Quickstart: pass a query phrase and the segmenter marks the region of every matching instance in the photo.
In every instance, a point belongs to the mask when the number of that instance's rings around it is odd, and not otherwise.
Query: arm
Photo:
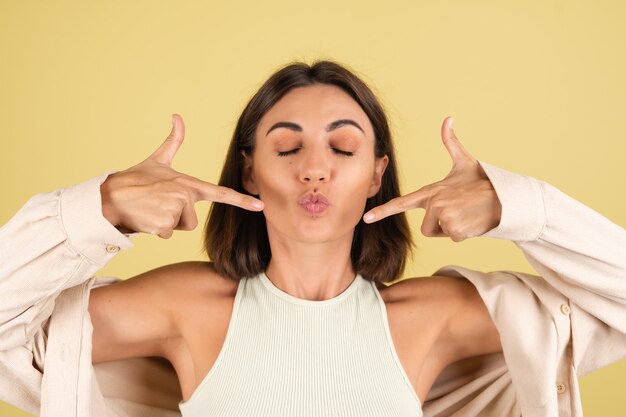
[[[184,125],[179,116],[174,116],[171,133],[156,151],[144,161],[121,172],[109,173],[77,185],[56,191],[35,196],[0,230],[0,299],[4,300],[0,308],[0,350],[23,345],[52,313],[55,298],[64,290],[84,282],[107,263],[117,252],[133,247],[130,238],[139,232],[158,233],[161,237],[169,238],[175,230],[192,230],[197,226],[197,220],[193,205],[196,201],[205,200],[237,205],[250,210],[262,210],[262,201],[175,171],[171,167],[172,160],[184,140]],[[128,308],[120,314],[127,314],[130,322],[138,323],[131,329],[124,329],[119,320],[103,319],[112,315],[106,304],[113,294],[119,294],[118,305],[131,292],[135,285],[121,285],[114,290],[97,290],[91,310],[97,323],[111,327],[105,330],[101,325],[96,334],[108,336],[115,335],[129,338],[128,343],[137,343],[143,338],[147,342],[171,333],[168,319],[155,319],[156,308],[149,302],[137,303],[137,308]],[[164,324],[155,331],[143,325],[151,314],[154,322]],[[144,300],[160,300],[156,292]],[[98,341],[106,339],[98,337],[94,351],[100,352]],[[126,236],[112,225],[131,233]]]
[[[89,305],[83,302],[82,291],[90,291],[92,283],[87,280],[120,251],[133,247],[130,238],[139,232],[157,233],[164,238],[171,236],[174,229],[192,230],[196,225],[193,203],[201,199],[230,203],[257,210],[263,205],[255,199],[171,170],[171,161],[182,141],[182,119],[175,117],[173,131],[158,150],[143,162],[122,172],[104,175],[77,185],[32,197],[0,231],[0,398],[32,412],[40,408],[41,389],[59,393],[57,387],[64,383],[64,376],[69,375],[68,390],[70,397],[76,390],[75,376],[83,369],[72,359],[80,348],[81,359],[91,353],[92,359],[107,360],[132,356],[149,356],[160,351],[160,342],[170,336],[172,319],[162,296],[165,290],[159,284],[163,275],[177,277],[168,270],[145,274],[139,279],[126,283],[95,288]],[[43,400],[42,411],[64,403],[56,395],[54,401]],[[82,340],[81,328],[90,333],[89,325],[93,325],[92,340]],[[140,291],[147,281],[146,276],[156,276],[149,291]],[[73,321],[81,310],[87,315]],[[91,322],[84,326],[83,317],[88,317]],[[140,300],[130,299],[140,294]]]
[[[108,173],[76,185],[32,197],[0,230],[0,297],[3,301],[0,306],[0,351],[22,345],[30,339],[52,312],[55,298],[64,290],[84,282],[111,260],[118,252],[132,247],[131,236],[122,234],[103,217],[100,207],[100,186],[110,173]]]
[[[478,236],[494,237],[513,241],[524,253],[542,277],[513,271],[497,271],[486,273],[452,265],[439,269],[434,275],[463,278],[472,283],[476,290],[467,291],[456,305],[464,311],[453,316],[446,335],[456,347],[450,360],[501,350],[514,387],[517,402],[525,415],[556,415],[558,409],[569,410],[580,406],[576,377],[626,356],[626,329],[623,319],[626,315],[626,270],[625,266],[626,238],[624,230],[592,210],[546,183],[532,178],[508,172],[478,161],[465,150],[451,128],[449,117],[442,125],[442,140],[453,161],[453,168],[444,179],[373,209],[363,217],[366,222],[377,221],[386,216],[419,207],[426,210],[421,230],[425,236],[447,236],[456,241]],[[498,401],[505,385],[486,385],[480,396]],[[479,397],[469,383],[467,387],[472,397]],[[446,407],[452,404],[446,397],[441,403]],[[476,323],[480,336],[472,335]],[[501,346],[496,343],[496,328]],[[479,304],[477,294],[484,303],[484,307]],[[485,323],[491,319],[494,326]]]
[[[561,292],[594,314],[617,326],[624,320],[617,320],[615,308],[622,309],[626,301],[626,230],[547,183],[527,176],[515,174],[485,163],[480,163],[489,177],[503,206],[502,218],[499,226],[480,236],[511,240],[521,249],[530,263],[542,277]],[[595,304],[589,292],[603,297],[609,303]]]
[[[626,301],[624,297],[626,286],[626,259],[620,256],[626,246],[626,232],[620,227],[545,182],[511,172],[480,162],[493,185],[502,204],[502,216],[498,226],[480,235],[514,241],[542,277],[513,271],[496,271],[487,273],[451,265],[439,269],[433,274],[459,278],[465,283],[458,288],[469,288],[467,292],[455,299],[462,300],[448,327],[449,346],[455,347],[449,361],[448,376],[463,371],[463,366],[456,366],[453,361],[502,349],[517,400],[509,405],[522,408],[524,415],[555,415],[580,410],[580,396],[576,378],[626,356]],[[467,386],[458,388],[473,398],[489,398],[493,405],[510,406],[499,400],[510,394],[510,386],[496,380],[479,388]],[[449,407],[454,402],[454,395],[433,401],[430,407]],[[501,346],[488,341],[500,337]],[[447,388],[441,383],[434,391]]]
[[[92,363],[96,363],[134,357],[170,357],[170,346],[175,347],[181,336],[176,319],[181,299],[190,302],[191,298],[184,290],[195,287],[189,280],[198,275],[198,267],[193,263],[183,263],[163,266],[129,279],[112,284],[91,289],[88,309],[93,326],[92,345]],[[198,288],[199,279],[195,284],[196,292]]]
[[[626,356],[626,249],[626,230],[547,183],[530,177],[512,173],[488,164],[480,162],[493,184],[503,207],[500,225],[481,236],[510,240],[520,249],[533,267],[550,286],[569,300],[569,308],[559,306],[558,315],[566,314],[572,317],[572,326],[575,349],[575,360],[579,376]]]
[[[171,133],[156,151],[144,161],[121,172],[109,173],[74,186],[33,197],[0,231],[0,299],[4,300],[0,308],[0,350],[20,346],[30,339],[52,313],[55,298],[64,290],[84,282],[107,263],[117,252],[133,247],[130,238],[138,232],[157,233],[164,238],[169,238],[175,230],[192,230],[198,225],[193,203],[205,200],[237,205],[248,210],[261,210],[263,206],[259,200],[175,171],[171,167],[172,160],[184,140],[184,125],[179,116],[174,116]],[[158,270],[132,282],[114,285],[109,289],[96,287],[89,310],[95,326],[94,355],[96,360],[111,360],[119,357],[144,356],[160,352],[157,341],[172,337],[175,333],[168,308],[162,308],[167,298],[162,285],[145,286],[146,282],[162,282],[164,273]],[[131,232],[127,236],[115,228]],[[120,309],[113,314],[111,306]],[[143,295],[138,300],[132,294]]]
[[[585,339],[594,343],[597,353],[607,350],[613,350],[605,355],[606,361],[588,363],[581,371],[586,372],[619,359],[621,346],[621,355],[625,355],[626,315],[626,231],[606,218],[547,183],[530,177],[513,173],[480,161],[481,165],[494,187],[502,206],[502,213],[499,225],[479,236],[510,240],[522,251],[529,262],[549,287],[529,278],[527,274],[514,273],[520,277],[524,277],[524,284],[533,286],[536,294],[543,295],[550,291],[556,291],[569,300],[567,308],[558,303],[556,316],[584,314],[580,322],[583,326],[574,325],[574,337],[578,336],[577,331],[591,332],[593,328],[603,329],[603,337],[579,338],[581,342]],[[463,296],[462,315],[455,315],[454,328],[450,336],[458,341],[460,352],[455,354],[455,359],[493,351],[494,345],[486,342],[493,339],[494,327],[484,326],[486,320],[492,320],[485,308],[480,308],[475,289],[466,289]],[[459,276],[460,267],[453,268],[456,272],[446,266],[434,273]],[[481,323],[482,333],[476,334],[470,323]],[[477,341],[468,347],[468,339]],[[582,362],[583,357],[577,357],[578,361]],[[485,279],[494,279],[486,275]]]

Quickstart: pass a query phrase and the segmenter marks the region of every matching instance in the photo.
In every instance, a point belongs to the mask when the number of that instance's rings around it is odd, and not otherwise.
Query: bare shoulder
[[[449,321],[461,307],[463,300],[467,299],[468,294],[471,290],[462,279],[444,276],[430,276],[404,279],[379,290],[382,298],[386,305],[391,320],[407,329],[423,329],[422,332],[429,332],[433,345],[437,339],[441,338]]]
[[[145,275],[149,276],[150,281],[155,285],[163,284],[166,289],[174,294],[195,295],[199,296],[228,294],[237,288],[238,282],[223,276],[217,272],[212,262],[198,261],[187,261],[178,263],[166,265],[147,272]],[[136,277],[140,279],[143,274]]]
[[[169,280],[168,287],[177,297],[178,302],[187,301],[202,300],[202,305],[213,299],[228,298],[234,297],[238,287],[239,281],[231,279],[219,274],[216,270],[213,262],[193,261],[189,261],[163,267],[163,273],[168,276],[167,280]]]
[[[194,261],[189,261],[167,265],[152,271],[150,277],[153,286],[162,286],[161,291],[167,295],[169,307],[168,309],[182,337],[187,323],[193,322],[194,318],[217,314],[222,315],[221,311],[229,308],[235,297],[239,282],[221,275],[217,272],[212,262]]]
[[[127,287],[128,296],[138,295],[142,292],[147,295],[155,295],[166,304],[172,304],[172,311],[180,311],[181,307],[197,299],[207,300],[216,297],[227,296],[236,292],[238,282],[220,275],[216,270],[212,262],[196,261],[186,261],[177,263],[165,265],[145,272],[120,283]]]
[[[385,303],[391,303],[403,301],[409,299],[421,303],[437,304],[441,307],[443,307],[440,302],[446,300],[445,310],[455,307],[455,303],[465,298],[470,291],[474,288],[470,282],[461,278],[445,276],[429,276],[427,277],[417,277],[404,279],[388,286],[379,287],[380,292]]]
[[[423,277],[404,279],[381,290],[381,295],[387,305],[399,304],[403,315],[414,325],[435,327],[437,334],[433,342],[433,352],[437,352],[438,360],[445,365],[464,358],[502,350],[497,329],[480,295],[473,284],[464,278],[444,276]]]

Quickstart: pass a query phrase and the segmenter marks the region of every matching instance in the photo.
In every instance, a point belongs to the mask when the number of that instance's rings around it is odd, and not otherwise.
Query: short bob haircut
[[[238,120],[226,157],[219,184],[245,194],[250,194],[244,189],[242,180],[243,158],[242,151],[249,155],[254,153],[257,127],[264,114],[292,89],[320,84],[337,86],[351,96],[362,108],[371,122],[375,136],[375,157],[387,155],[389,159],[379,192],[367,200],[365,212],[400,195],[394,150],[387,118],[381,105],[369,87],[351,71],[332,61],[318,61],[310,65],[300,62],[291,63],[275,72],[259,89],[246,106]],[[213,203],[204,229],[204,248],[218,273],[235,281],[245,277],[253,277],[265,271],[271,258],[271,253],[264,214],[221,203]],[[352,268],[365,279],[377,283],[389,283],[400,277],[404,269],[407,256],[412,248],[411,234],[405,214],[401,213],[367,225],[361,218],[355,229],[351,250]]]

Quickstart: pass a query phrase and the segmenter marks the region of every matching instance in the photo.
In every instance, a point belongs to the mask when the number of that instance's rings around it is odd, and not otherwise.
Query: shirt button
[[[556,387],[557,389],[557,393],[560,394],[564,393],[566,389],[565,384],[561,383],[557,383]]]
[[[566,304],[562,304],[560,308],[561,312],[566,315],[569,315],[571,311],[570,306]]]
[[[106,251],[109,253],[115,253],[119,251],[120,249],[120,247],[115,245],[109,244],[106,247]]]

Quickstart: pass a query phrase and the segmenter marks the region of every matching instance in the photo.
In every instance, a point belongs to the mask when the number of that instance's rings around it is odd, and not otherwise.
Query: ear
[[[388,155],[383,156],[385,157],[380,158],[376,158],[375,163],[374,174],[369,188],[367,197],[370,198],[376,195],[381,187],[382,179],[384,173],[389,161]]]
[[[249,193],[253,195],[260,195],[254,179],[253,164],[253,157],[242,150],[241,153],[243,157],[242,180],[243,186],[245,190]]]

